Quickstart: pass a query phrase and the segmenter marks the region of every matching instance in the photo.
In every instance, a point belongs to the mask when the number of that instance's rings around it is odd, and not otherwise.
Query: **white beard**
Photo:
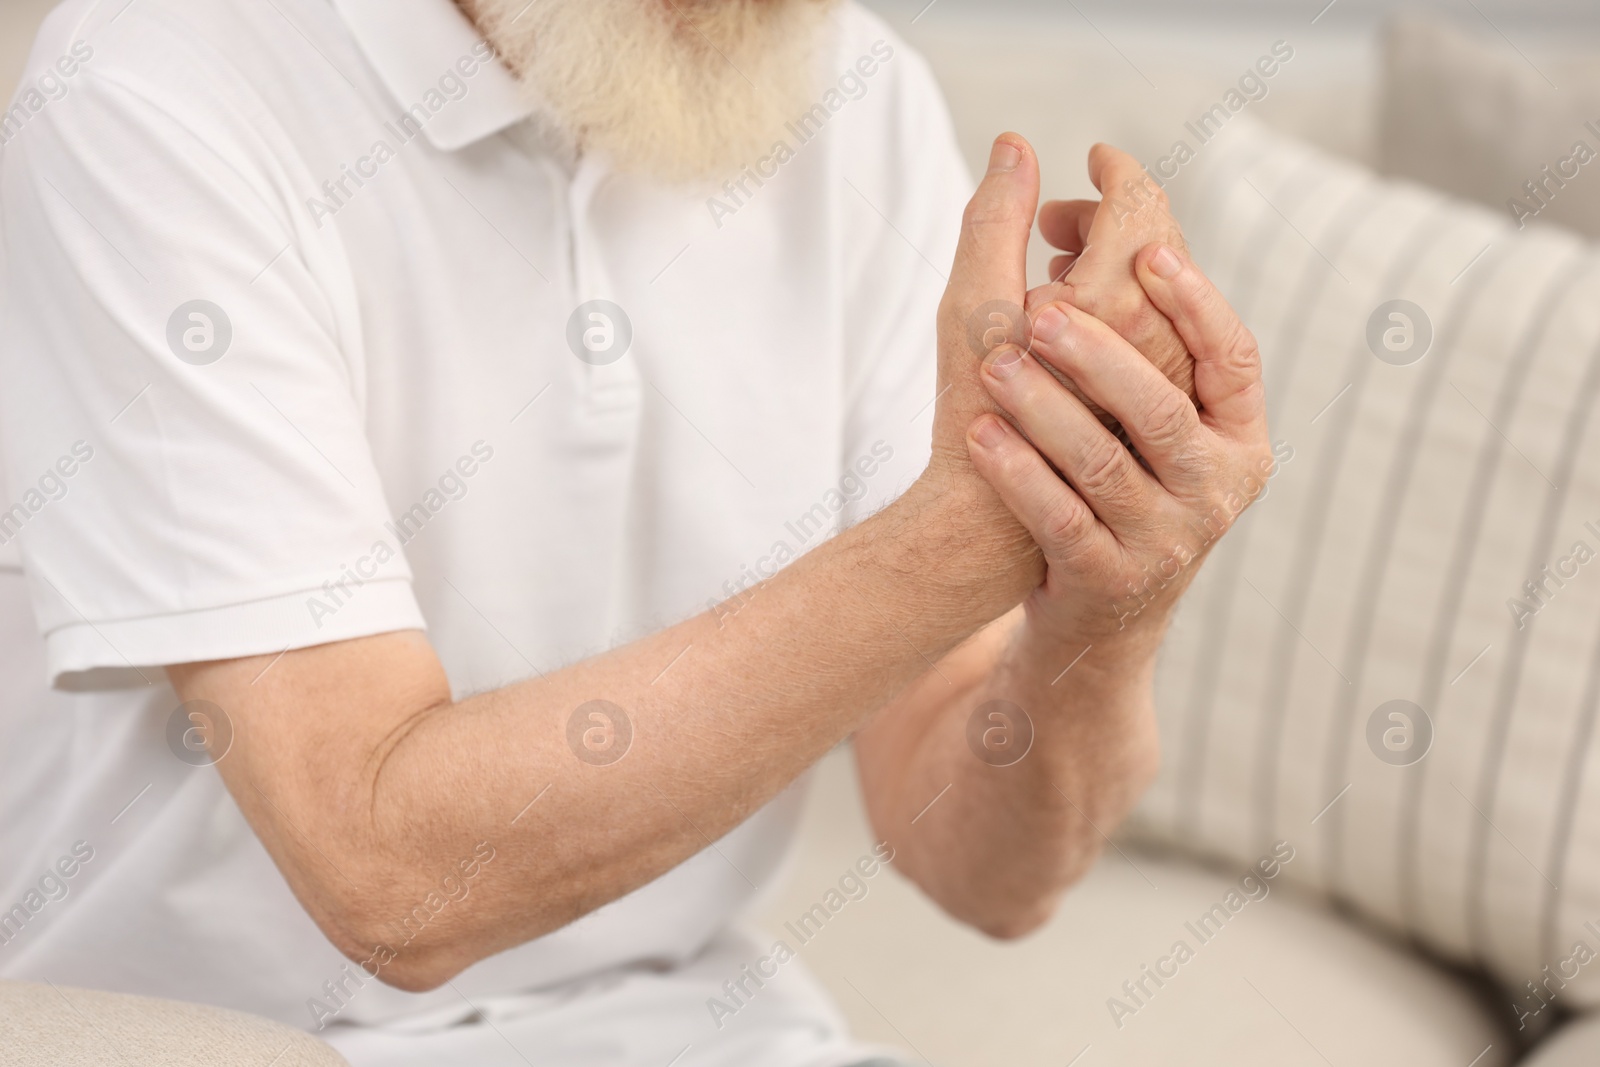
[[[734,173],[769,150],[788,120],[808,109],[820,86],[819,61],[838,0],[532,0],[457,0],[520,81],[543,120],[577,152],[601,154],[617,169],[669,182],[686,182]]]

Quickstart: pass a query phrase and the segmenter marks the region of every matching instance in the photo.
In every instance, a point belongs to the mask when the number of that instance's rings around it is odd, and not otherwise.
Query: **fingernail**
[[[986,359],[985,363],[991,375],[999,380],[1007,380],[1014,376],[1020,369],[1022,358],[1022,353],[1014,348],[1003,348],[998,350]]]
[[[1058,308],[1052,305],[1041,311],[1034,323],[1034,332],[1035,338],[1046,343],[1054,342],[1060,337],[1068,324],[1067,316]]]
[[[997,448],[1005,439],[1006,435],[1005,431],[996,418],[985,418],[979,422],[973,431],[973,437],[982,446],[986,448]]]
[[[1161,245],[1154,254],[1150,261],[1151,270],[1160,278],[1169,279],[1173,277],[1181,270],[1182,264],[1175,252],[1169,246]]]
[[[993,147],[989,164],[989,173],[1009,172],[1016,169],[1021,159],[1021,154],[1019,149],[1011,143],[1004,141],[996,141]]]

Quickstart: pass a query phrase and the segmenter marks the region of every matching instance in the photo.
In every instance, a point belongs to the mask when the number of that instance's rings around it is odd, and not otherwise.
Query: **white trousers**
[[[679,968],[635,968],[560,990],[473,998],[469,1019],[407,1018],[375,1026],[332,1025],[319,1035],[357,1067],[847,1067],[886,1056],[893,1063],[896,1052],[851,1041],[839,1012],[799,958],[778,961],[773,938],[733,928],[716,937],[701,955]]]

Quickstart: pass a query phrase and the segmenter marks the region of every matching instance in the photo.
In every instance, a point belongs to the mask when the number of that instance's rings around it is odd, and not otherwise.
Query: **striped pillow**
[[[1167,184],[1201,262],[1261,341],[1273,437],[1283,461],[1265,497],[1218,547],[1188,595],[1163,654],[1156,687],[1167,765],[1130,826],[1134,835],[1247,864],[1281,838],[1298,850],[1285,874],[1447,958],[1484,967],[1511,988],[1515,1013],[1534,1013],[1552,999],[1568,1007],[1599,1004],[1600,934],[1600,749],[1593,726],[1600,689],[1600,417],[1600,256],[1594,246],[1559,229],[1516,231],[1505,217],[1417,186],[1389,181],[1241,118]]]

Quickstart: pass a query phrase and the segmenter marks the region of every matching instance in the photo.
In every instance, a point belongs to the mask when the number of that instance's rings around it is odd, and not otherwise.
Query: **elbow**
[[[969,925],[992,940],[1000,942],[1013,942],[1028,936],[1045,925],[1055,914],[1060,898],[1052,894],[1047,898],[994,910],[968,920]]]
[[[362,982],[374,980],[406,992],[421,993],[437,989],[473,962],[462,957],[458,944],[463,932],[455,917],[435,912],[425,904],[414,908],[404,904],[397,893],[360,891],[347,882],[324,882],[317,892],[302,895],[302,904],[329,943],[350,961],[349,969]],[[394,886],[400,879],[371,876],[375,872],[363,872],[357,876],[363,885]]]
[[[329,941],[346,957],[361,976],[410,993],[423,993],[439,988],[472,964],[454,945],[448,931],[413,931],[377,921],[372,916],[390,913],[372,908],[340,908],[340,915],[318,918],[318,924]]]
[[[946,907],[954,917],[996,941],[1008,942],[1022,939],[1047,924],[1054,916],[1068,890],[1083,878],[1100,854],[1100,838],[1073,841],[1059,858],[1059,866],[1032,879],[1008,878],[1004,883],[990,882],[986,892],[968,892],[964,906],[958,910]]]
[[[290,879],[305,909],[329,941],[357,968],[362,976],[410,993],[428,992],[441,986],[479,960],[503,948],[500,924],[494,924],[483,886],[473,884],[496,855],[491,845],[483,842],[440,877],[417,876],[418,863],[408,855],[396,855],[374,846],[342,848],[344,874],[300,871],[301,879]]]
[[[443,961],[429,958],[428,954],[401,954],[396,955],[389,963],[378,970],[376,977],[385,984],[409,993],[426,993],[438,988],[459,974],[466,967],[451,965]]]
[[[564,924],[549,914],[516,929],[516,942],[507,942],[509,922],[496,920],[494,907],[467,907],[469,888],[464,880],[446,879],[437,891],[408,892],[401,888],[369,895],[352,891],[337,896],[328,906],[311,912],[326,937],[366,977],[409,993],[424,993],[439,988],[480,960],[519,942],[536,939]],[[399,886],[401,878],[378,879],[369,884]],[[472,904],[490,905],[489,898],[472,894]]]

